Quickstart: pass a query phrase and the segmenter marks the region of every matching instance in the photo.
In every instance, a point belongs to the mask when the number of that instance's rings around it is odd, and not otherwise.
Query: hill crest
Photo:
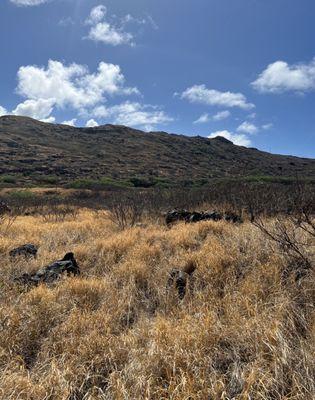
[[[45,123],[27,117],[3,116],[0,120],[0,133],[1,137],[0,150],[0,178],[9,176],[17,183],[24,184],[49,183],[68,184],[77,180],[91,180],[98,181],[105,180],[129,183],[136,179],[155,184],[175,185],[187,182],[205,184],[215,179],[233,179],[264,176],[269,177],[292,177],[315,178],[315,160],[297,157],[271,154],[252,148],[237,146],[223,137],[210,139],[199,136],[190,136],[171,134],[164,132],[147,132],[119,125],[106,125],[90,128],[79,128],[66,125]]]

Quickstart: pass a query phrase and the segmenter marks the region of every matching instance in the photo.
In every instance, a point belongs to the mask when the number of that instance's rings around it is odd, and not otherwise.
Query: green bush
[[[130,179],[131,184],[135,187],[149,188],[150,187],[155,186],[156,182],[152,179],[142,178],[135,177]]]
[[[15,176],[9,175],[2,175],[0,179],[2,183],[15,184],[16,182],[17,181]]]
[[[8,196],[12,199],[19,200],[35,198],[36,196],[36,194],[29,190],[25,189],[23,190],[14,190],[8,193]]]
[[[98,180],[90,179],[79,179],[74,181],[68,185],[69,188],[76,189],[102,190],[108,190],[112,188],[126,188],[131,187],[131,186],[130,182],[122,180],[114,180],[110,178],[102,178]]]
[[[58,177],[54,176],[40,176],[38,180],[42,183],[53,185],[58,183],[59,181]]]

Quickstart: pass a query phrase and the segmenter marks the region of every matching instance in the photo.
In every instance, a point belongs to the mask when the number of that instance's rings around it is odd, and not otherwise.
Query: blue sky
[[[276,153],[315,157],[315,2],[311,0],[111,0],[104,1],[82,0],[1,0],[0,9],[0,114],[26,115],[45,121],[86,126],[109,123],[123,124],[146,130],[159,130],[190,135],[213,136],[220,134],[239,144]]]

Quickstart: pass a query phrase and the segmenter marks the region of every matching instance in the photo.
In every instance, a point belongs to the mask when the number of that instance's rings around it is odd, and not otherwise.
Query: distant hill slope
[[[156,132],[148,133],[122,126],[106,125],[94,128],[76,128],[64,125],[48,124],[24,117],[4,116],[0,118],[0,179],[3,184],[66,184],[77,180],[114,181],[127,185],[157,184],[170,185],[186,182],[202,184],[215,178],[266,177],[307,177],[315,179],[315,160],[288,156],[274,155],[251,148],[240,147],[223,138],[208,139],[201,137],[192,137]]]

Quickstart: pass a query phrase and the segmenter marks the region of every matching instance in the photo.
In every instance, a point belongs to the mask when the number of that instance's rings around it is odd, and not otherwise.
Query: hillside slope
[[[128,181],[135,177],[148,181],[173,184],[186,181],[197,182],[207,182],[214,178],[225,178],[251,176],[293,177],[297,175],[301,177],[315,177],[315,160],[288,156],[273,155],[256,149],[237,146],[223,138],[208,139],[203,137],[192,137],[156,132],[148,133],[122,126],[106,125],[94,128],[77,128],[64,125],[48,124],[24,117],[5,116],[0,118],[0,175],[4,181],[19,183],[57,182],[62,184],[79,179],[88,179],[99,180],[103,178]]]

